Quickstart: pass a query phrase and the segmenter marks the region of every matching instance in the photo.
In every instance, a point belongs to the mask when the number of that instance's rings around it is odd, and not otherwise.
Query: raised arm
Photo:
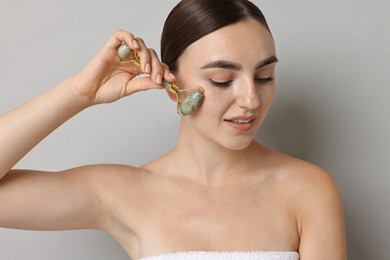
[[[173,76],[170,76],[169,71],[161,65],[154,51],[147,48],[141,39],[135,39],[132,34],[119,30],[80,73],[64,81],[51,90],[26,104],[0,117],[0,179],[27,153],[44,138],[63,123],[84,109],[92,105],[112,102],[138,91],[161,87],[161,76],[170,81],[174,80]],[[141,68],[131,63],[119,64],[116,53],[118,47],[124,40],[132,49],[136,49],[141,59]],[[132,79],[142,73],[151,74],[152,77]]]
[[[46,93],[27,103],[5,114],[0,117],[0,209],[0,226],[31,229],[81,228],[82,223],[66,226],[66,220],[79,217],[95,204],[96,197],[89,177],[91,172],[99,172],[100,168],[92,167],[84,167],[53,174],[36,171],[23,171],[11,170],[18,161],[42,140],[63,123],[86,108],[93,105],[112,102],[139,91],[151,89],[162,89],[161,80],[174,81],[174,77],[165,66],[161,64],[155,52],[147,48],[142,40],[125,31],[118,31],[86,66],[81,72],[61,83]],[[141,67],[136,66],[132,63],[120,63],[117,56],[117,49],[122,42],[126,42],[129,47],[136,50],[141,60]],[[55,220],[51,224],[37,219],[50,219],[52,216]],[[140,74],[150,74],[150,77],[134,78]],[[45,206],[39,203],[50,203],[46,207],[51,210],[45,211]],[[85,217],[85,223],[89,223]]]

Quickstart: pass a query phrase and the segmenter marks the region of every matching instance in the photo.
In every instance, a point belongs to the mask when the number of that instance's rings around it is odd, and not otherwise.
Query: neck
[[[189,131],[184,131],[183,126],[181,126],[178,142],[175,148],[172,152],[176,169],[180,177],[184,177],[190,181],[207,187],[218,186],[234,182],[241,177],[243,173],[248,172],[253,165],[253,152],[257,146],[254,140],[247,148],[240,150],[232,150],[225,147],[204,137],[197,136]]]

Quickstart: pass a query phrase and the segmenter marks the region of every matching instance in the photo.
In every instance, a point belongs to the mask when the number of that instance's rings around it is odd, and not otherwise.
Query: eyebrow
[[[229,61],[223,60],[219,60],[208,63],[200,69],[217,68],[227,69],[234,70],[239,70],[241,69],[241,65],[237,63]],[[273,55],[263,60],[256,64],[255,68],[256,70],[261,68],[267,65],[278,62],[278,60],[276,56]]]

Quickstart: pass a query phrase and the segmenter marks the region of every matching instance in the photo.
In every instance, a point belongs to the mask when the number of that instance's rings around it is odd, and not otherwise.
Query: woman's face
[[[248,19],[243,21],[220,29],[200,39],[189,46],[180,58],[178,71],[176,75],[177,85],[187,88],[193,86],[202,86],[205,91],[205,99],[199,109],[189,116],[182,118],[185,131],[191,131],[191,139],[196,134],[200,137],[216,142],[227,148],[235,150],[243,149],[249,145],[260,126],[273,100],[275,89],[275,64],[277,60],[273,38],[264,26],[254,19]]]

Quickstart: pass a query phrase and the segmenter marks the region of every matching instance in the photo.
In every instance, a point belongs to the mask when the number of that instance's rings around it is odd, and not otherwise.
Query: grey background
[[[349,259],[359,260],[374,259],[390,259],[388,247],[390,240],[389,177],[390,125],[389,85],[390,53],[390,1],[337,0],[298,1],[264,0],[254,2],[260,5],[267,18],[276,40],[279,59],[277,74],[277,98],[263,127],[256,138],[273,147],[321,166],[333,175],[341,191],[346,213]],[[0,114],[7,111],[46,91],[64,79],[80,70],[83,66],[119,27],[144,38],[147,44],[159,51],[159,39],[163,23],[170,10],[179,0],[116,1],[68,0],[53,1],[45,0],[0,0],[0,17]],[[175,113],[175,106],[162,91],[150,91],[137,94],[115,103],[91,108],[76,116],[42,142],[16,166],[22,168],[57,170],[93,163],[119,163],[140,165],[171,149],[175,144],[179,119]],[[107,235],[96,231],[41,232],[0,229],[0,259],[129,259],[120,246]]]

